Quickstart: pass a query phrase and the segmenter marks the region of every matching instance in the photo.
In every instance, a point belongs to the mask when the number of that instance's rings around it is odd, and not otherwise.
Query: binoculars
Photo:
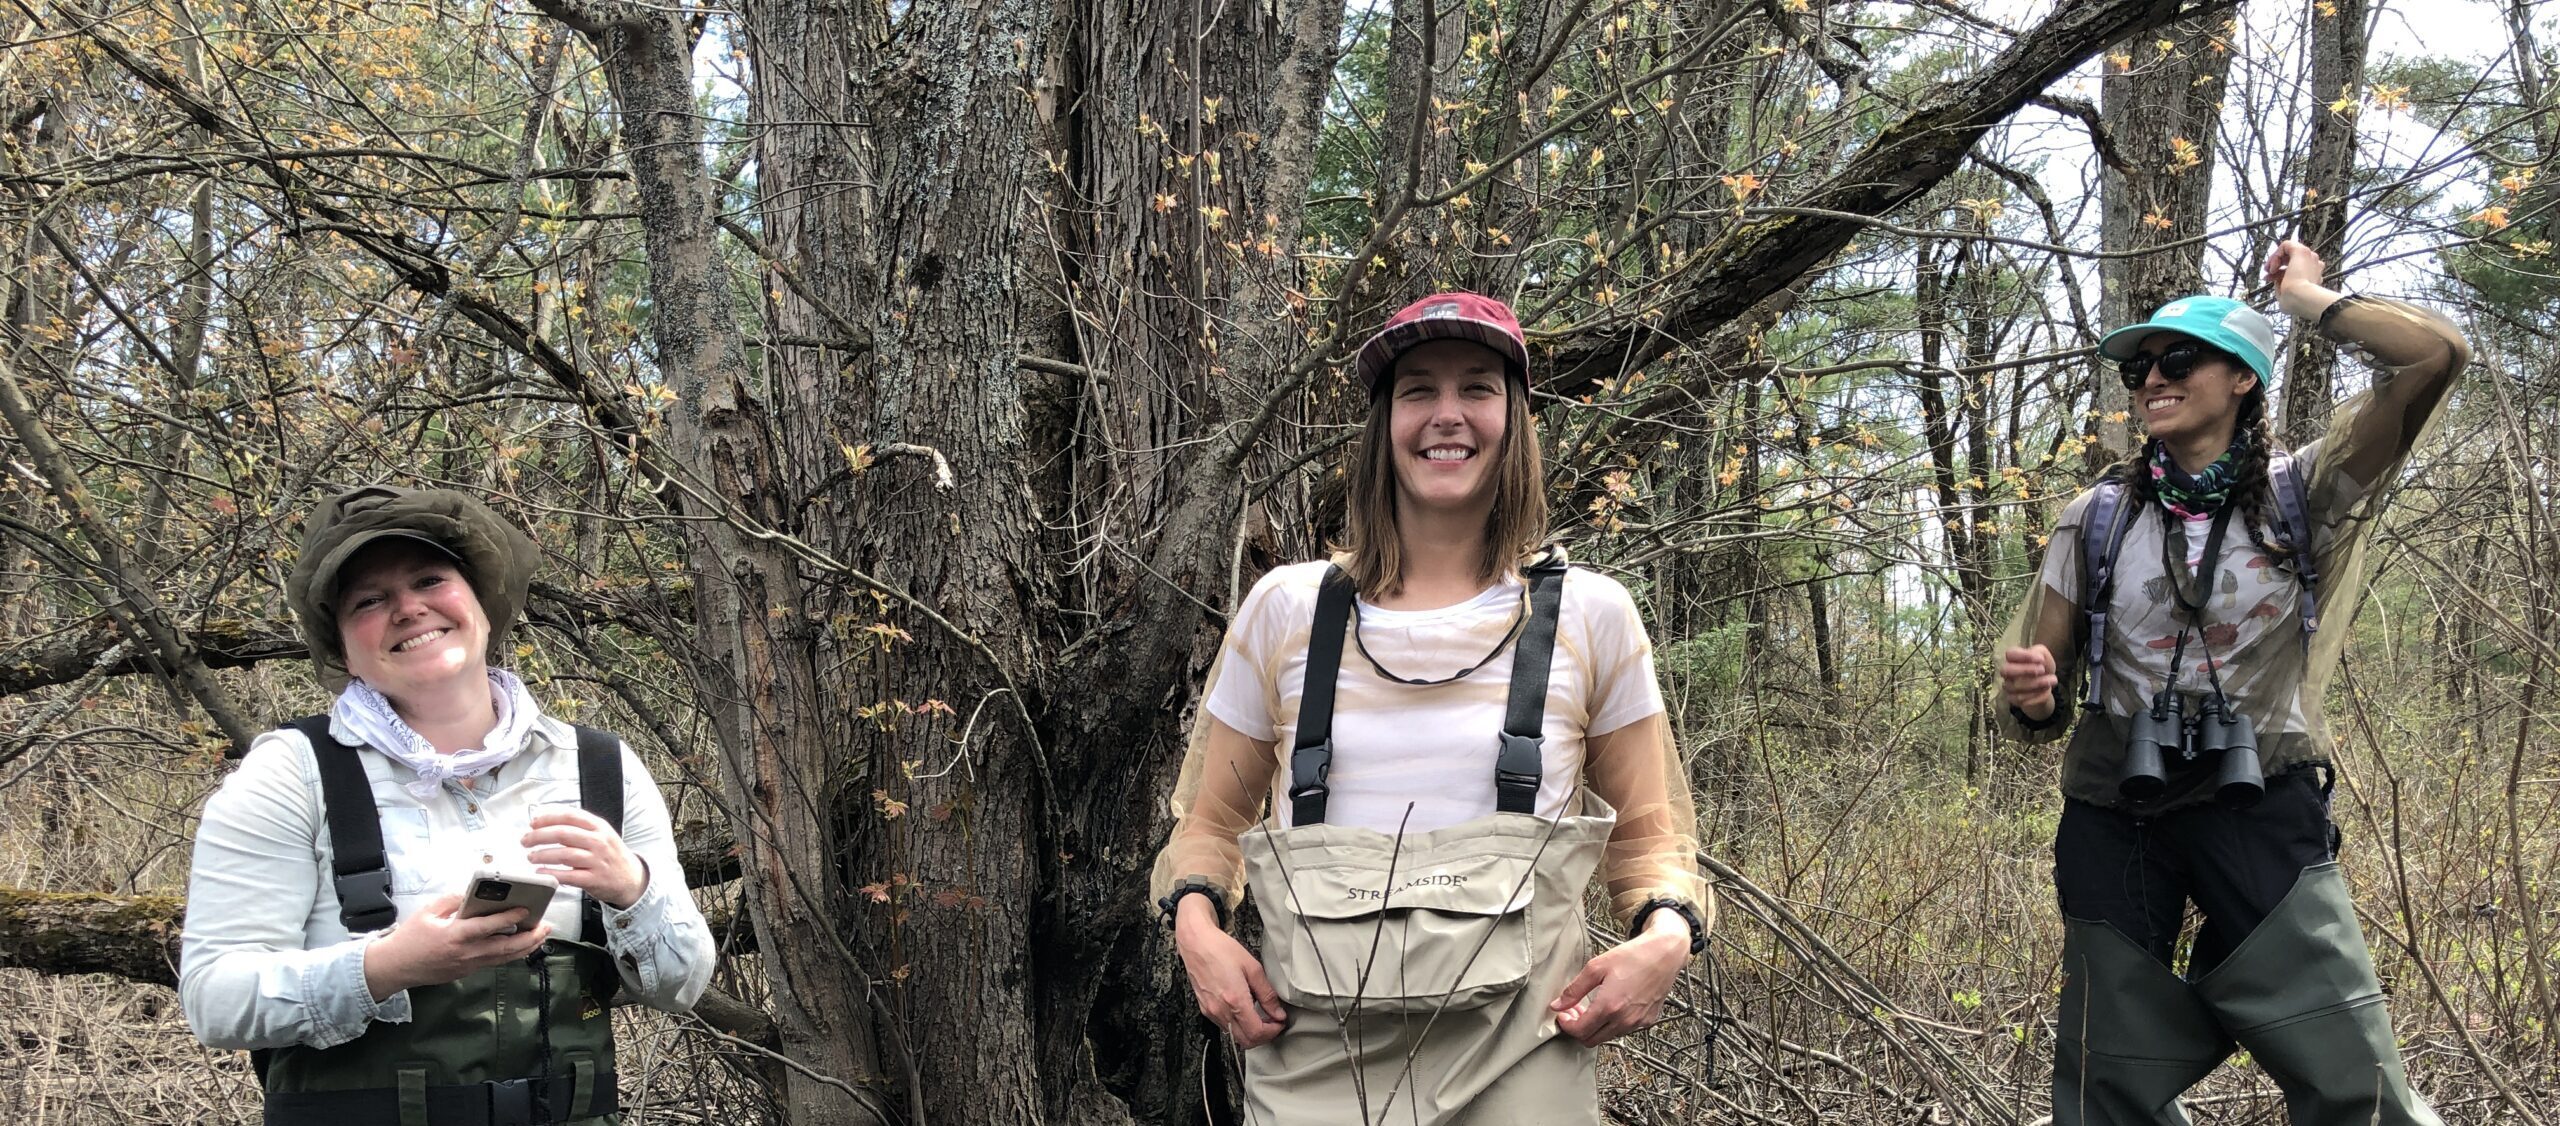
[[[2254,804],[2263,796],[2264,786],[2253,723],[2220,694],[2199,698],[2194,716],[2187,715],[2187,700],[2170,689],[2154,695],[2149,709],[2133,718],[2124,767],[2119,779],[2119,794],[2131,801],[2150,801],[2165,792],[2170,772],[2184,769],[2210,758],[2215,760],[2215,796],[2220,803],[2240,809]]]

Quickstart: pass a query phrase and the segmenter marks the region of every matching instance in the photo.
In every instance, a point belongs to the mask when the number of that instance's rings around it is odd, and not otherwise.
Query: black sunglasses
[[[2227,353],[2194,341],[2181,341],[2169,346],[2155,356],[2139,354],[2119,361],[2118,370],[2121,381],[2128,390],[2140,390],[2155,365],[2163,379],[2172,383],[2183,381],[2206,359],[2227,357]]]

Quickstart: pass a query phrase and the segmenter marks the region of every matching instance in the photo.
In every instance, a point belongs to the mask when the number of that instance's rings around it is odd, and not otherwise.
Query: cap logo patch
[[[2155,315],[2155,319],[2160,319],[2180,316],[2187,312],[2191,302],[2185,300],[2180,300],[2161,307]]]
[[[1417,318],[1454,318],[1462,315],[1462,303],[1455,301],[1433,303],[1425,307],[1417,314]]]

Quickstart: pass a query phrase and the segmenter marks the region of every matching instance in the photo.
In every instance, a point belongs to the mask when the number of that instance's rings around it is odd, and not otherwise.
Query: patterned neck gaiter
[[[2189,475],[2177,466],[2162,443],[2150,442],[2150,470],[2155,490],[2164,507],[2183,518],[2192,519],[2209,516],[2219,511],[2229,499],[2236,480],[2235,463],[2240,446],[2237,441],[2215,461],[2197,474]]]

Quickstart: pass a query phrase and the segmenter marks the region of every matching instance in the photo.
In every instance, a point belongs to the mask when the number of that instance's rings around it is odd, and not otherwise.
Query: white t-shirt
[[[1494,770],[1515,651],[1510,645],[1463,680],[1426,687],[1396,683],[1379,675],[1377,663],[1407,680],[1443,678],[1486,657],[1525,609],[1525,585],[1508,578],[1465,603],[1432,610],[1394,611],[1359,602],[1355,619],[1357,642],[1346,632],[1336,692],[1327,823],[1411,833],[1446,827],[1495,812]],[[1539,815],[1561,816],[1583,768],[1586,740],[1663,711],[1650,645],[1635,604],[1623,586],[1604,575],[1576,568],[1566,575],[1547,691]],[[1282,824],[1289,824],[1287,749],[1294,743],[1316,596],[1328,563],[1316,561],[1279,568],[1264,577],[1243,602],[1227,634],[1223,669],[1203,703],[1213,716],[1246,736],[1279,744],[1282,767],[1274,781],[1273,805]]]

